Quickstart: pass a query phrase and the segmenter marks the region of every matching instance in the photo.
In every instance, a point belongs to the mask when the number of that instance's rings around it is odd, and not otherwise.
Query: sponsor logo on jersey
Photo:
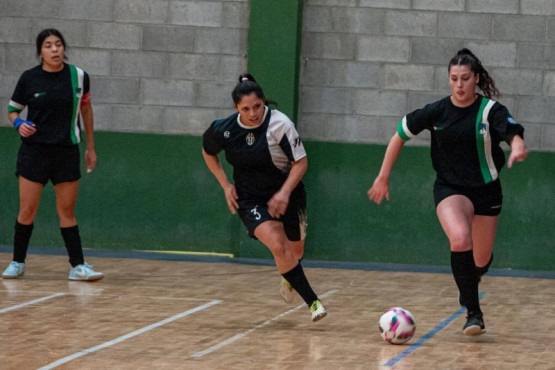
[[[516,120],[510,115],[507,118],[507,122],[510,124],[517,124]]]
[[[253,133],[252,132],[250,133],[246,136],[246,141],[248,145],[253,145],[255,141],[255,137]]]
[[[294,139],[292,143],[293,147],[297,148],[296,147],[301,145],[302,143],[302,141],[300,137],[298,137]]]
[[[47,95],[46,94],[46,92],[36,92],[35,94],[34,92],[34,97],[37,98],[43,96]]]
[[[444,127],[438,126],[433,126],[434,131],[439,131],[443,130]]]
[[[230,137],[230,132],[229,131],[225,131],[224,134],[224,138],[226,138],[226,139]]]
[[[482,135],[486,135],[487,133],[487,125],[483,123],[481,123],[480,126],[479,133]]]

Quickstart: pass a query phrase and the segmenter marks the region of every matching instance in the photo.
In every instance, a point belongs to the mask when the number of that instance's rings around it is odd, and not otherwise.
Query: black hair
[[[498,97],[502,95],[495,85],[495,83],[487,71],[482,65],[481,61],[467,48],[464,48],[459,50],[455,56],[449,62],[448,70],[449,72],[452,66],[457,65],[469,66],[471,70],[479,76],[478,86],[487,98]]]
[[[45,29],[38,34],[36,40],[36,45],[37,57],[41,58],[40,57],[42,48],[42,46],[46,38],[50,36],[54,36],[58,37],[61,41],[65,52],[67,49],[67,45],[63,36],[59,30],[52,28],[48,28],[50,29]],[[64,52],[64,60],[67,60],[67,57]]]
[[[239,104],[239,103],[244,96],[249,95],[253,93],[259,98],[263,100],[265,106],[268,102],[260,85],[256,81],[252,75],[248,73],[244,73],[239,76],[239,82],[235,87],[232,92],[232,98],[235,105]]]

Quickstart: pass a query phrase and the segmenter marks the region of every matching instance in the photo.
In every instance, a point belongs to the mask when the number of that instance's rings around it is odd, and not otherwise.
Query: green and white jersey
[[[58,72],[45,72],[40,65],[26,71],[21,75],[7,108],[8,112],[20,112],[26,107],[28,108],[27,119],[35,124],[37,130],[35,134],[27,138],[22,138],[23,142],[53,145],[72,145],[80,142],[80,110],[81,100],[89,95],[89,77],[86,72],[70,64],[64,64],[64,68]]]
[[[524,128],[513,119],[506,107],[497,102],[480,95],[473,104],[464,108],[460,108],[453,105],[449,96],[406,115],[398,124],[397,133],[403,140],[407,141],[425,129],[431,131],[431,155],[433,167],[439,180],[455,185],[466,186],[479,186],[495,181],[505,163],[505,155],[500,146],[500,142],[509,140],[515,135],[523,136]]]

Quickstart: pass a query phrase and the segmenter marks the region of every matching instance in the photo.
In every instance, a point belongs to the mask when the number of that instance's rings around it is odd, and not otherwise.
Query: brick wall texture
[[[385,144],[394,131],[397,121],[407,112],[448,94],[447,62],[459,48],[467,47],[475,52],[492,75],[503,95],[500,100],[526,128],[526,139],[531,149],[555,150],[555,0],[304,0],[299,116],[298,127],[304,139]],[[34,42],[39,31],[47,27],[57,27],[67,38],[69,62],[84,68],[91,76],[96,127],[101,130],[199,135],[213,119],[227,115],[233,110],[230,94],[238,75],[246,69],[249,8],[249,0],[97,0],[88,2],[79,0],[0,0],[0,103],[5,107],[21,72],[37,64]],[[423,134],[413,144],[426,144],[428,138]],[[0,122],[6,125],[6,115],[2,113]]]
[[[555,14],[555,0],[326,0],[306,0],[304,10],[299,129],[305,139],[354,142],[386,143],[394,132],[398,121],[404,114],[449,94],[447,64],[450,58],[462,47],[468,47],[479,57],[494,79],[503,96],[499,99],[526,128],[526,141],[531,149],[555,150]],[[425,134],[412,142],[417,145],[425,144],[429,139]]]

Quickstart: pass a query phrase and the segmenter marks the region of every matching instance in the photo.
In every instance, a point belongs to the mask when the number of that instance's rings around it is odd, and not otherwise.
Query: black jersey
[[[203,135],[203,148],[207,154],[216,155],[223,149],[227,160],[233,167],[233,177],[239,198],[254,198],[267,201],[279,190],[288,177],[292,161],[296,161],[306,156],[306,152],[299,136],[293,124],[287,116],[280,112],[266,107],[264,116],[260,125],[256,127],[249,127],[241,124],[239,112],[224,119],[214,121]],[[302,181],[295,190],[303,188]]]
[[[33,122],[36,126],[36,133],[26,138],[22,138],[23,142],[44,144],[67,145],[80,143],[80,106],[82,97],[89,93],[89,76],[82,70],[72,65],[64,63],[64,68],[58,72],[45,72],[40,65],[24,72],[20,77],[8,106],[8,112],[21,112],[26,106],[28,107],[27,120]]]
[[[399,122],[397,132],[405,142],[425,129],[431,130],[431,155],[433,167],[437,174],[438,180],[456,185],[467,186],[479,186],[496,180],[501,169],[505,163],[505,155],[500,146],[500,141],[507,141],[515,135],[523,136],[524,128],[513,119],[506,107],[499,103],[480,95],[472,105],[464,108],[455,107],[449,96],[408,114]]]

